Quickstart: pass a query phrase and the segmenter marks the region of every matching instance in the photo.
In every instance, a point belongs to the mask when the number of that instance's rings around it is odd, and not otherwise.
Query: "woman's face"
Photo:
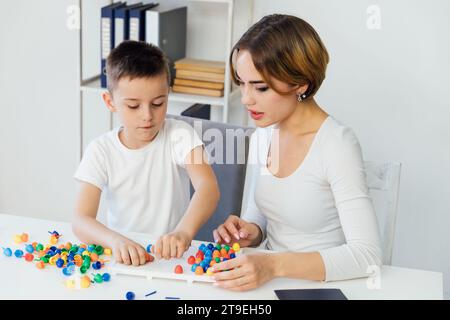
[[[246,50],[242,50],[238,52],[236,63],[236,69],[237,77],[240,82],[240,88],[242,96],[241,101],[247,108],[250,116],[258,127],[266,127],[276,123],[279,123],[286,119],[294,112],[297,105],[297,97],[295,91],[288,95],[281,95],[269,87],[255,67],[250,53]],[[276,79],[272,79],[274,86],[283,93],[293,89],[291,85],[280,81]]]

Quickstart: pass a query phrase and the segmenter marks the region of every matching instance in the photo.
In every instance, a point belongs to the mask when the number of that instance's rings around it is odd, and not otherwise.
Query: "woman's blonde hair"
[[[240,39],[233,48],[230,55],[231,78],[238,86],[240,81],[235,69],[235,62],[237,54],[241,49],[249,51],[255,67],[268,85],[278,93],[284,95],[292,93],[296,88],[287,92],[282,92],[275,88],[270,78],[274,78],[292,85],[298,86],[309,85],[305,93],[306,99],[315,95],[325,78],[326,68],[329,61],[329,56],[325,47],[316,31],[306,21],[294,16],[278,14],[273,14],[264,17],[252,26]]]

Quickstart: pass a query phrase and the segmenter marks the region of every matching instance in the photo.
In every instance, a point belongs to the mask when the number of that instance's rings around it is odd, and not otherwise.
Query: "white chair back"
[[[372,198],[381,234],[382,247],[383,251],[383,264],[387,265],[391,264],[394,240],[399,193],[399,189],[401,164],[397,162],[390,162],[386,163],[374,162],[369,161],[364,163],[365,164],[367,183],[370,195]]]

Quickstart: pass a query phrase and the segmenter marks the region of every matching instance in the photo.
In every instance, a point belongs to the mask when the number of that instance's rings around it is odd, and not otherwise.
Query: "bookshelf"
[[[81,158],[84,149],[89,141],[102,130],[114,128],[116,120],[112,114],[106,114],[106,109],[101,111],[92,109],[94,103],[85,101],[92,100],[92,96],[100,97],[101,93],[106,90],[100,86],[100,55],[99,51],[100,39],[96,45],[100,22],[99,11],[101,7],[119,1],[107,0],[77,0],[80,10],[79,51],[79,118],[80,130],[79,134],[80,146],[79,154]],[[197,103],[210,104],[213,109],[220,108],[221,113],[215,121],[229,122],[231,102],[240,97],[239,89],[232,89],[229,67],[228,55],[231,50],[233,43],[240,34],[233,36],[235,20],[235,12],[239,13],[240,19],[245,21],[238,22],[243,32],[252,24],[253,0],[159,0],[161,4],[173,3],[175,6],[188,5],[188,16],[187,41],[196,35],[190,33],[189,19],[190,11],[190,5],[201,6],[208,6],[209,10],[214,10],[214,14],[219,14],[226,20],[225,27],[221,24],[220,36],[215,37],[221,41],[225,40],[225,47],[221,42],[221,48],[225,50],[224,60],[217,58],[217,54],[210,58],[204,55],[202,50],[198,49],[203,56],[198,57],[190,55],[188,48],[186,55],[193,58],[199,58],[207,60],[220,60],[225,62],[224,97],[213,97],[169,92],[169,114],[171,104],[185,104],[185,109],[191,105]],[[102,118],[102,125],[97,128],[86,128],[94,123],[93,118]],[[199,28],[198,24],[203,22],[203,18],[201,22],[196,20],[197,26],[191,28],[195,32],[211,29],[206,27]],[[240,7],[236,12],[236,3],[246,6],[248,14],[244,16]],[[131,4],[138,2],[154,2],[143,0],[137,1],[129,0],[121,0]],[[97,134],[87,134],[86,132],[93,132],[97,130]],[[200,42],[196,41],[194,46],[199,47]],[[211,46],[211,43],[204,43],[203,46]],[[87,73],[85,69],[92,70]],[[98,103],[102,103],[98,97]],[[87,62],[88,58],[92,61]],[[245,122],[246,118],[241,120]]]
[[[238,90],[233,90],[235,91],[229,93],[229,98],[221,97],[211,97],[202,95],[198,95],[186,94],[174,92],[170,92],[169,97],[169,102],[177,102],[190,103],[194,104],[195,103],[210,104],[216,106],[223,106],[225,109],[227,106],[228,100],[230,101],[239,94]],[[97,77],[92,79],[82,82],[80,89],[83,92],[88,92],[101,93],[106,89],[100,87],[100,81],[99,77]],[[226,122],[225,118],[223,121]]]

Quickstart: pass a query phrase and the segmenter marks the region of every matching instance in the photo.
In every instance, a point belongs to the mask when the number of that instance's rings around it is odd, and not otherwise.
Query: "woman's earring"
[[[300,93],[297,95],[297,99],[299,103],[300,102],[302,101],[306,98],[306,94],[305,93],[301,94]]]

